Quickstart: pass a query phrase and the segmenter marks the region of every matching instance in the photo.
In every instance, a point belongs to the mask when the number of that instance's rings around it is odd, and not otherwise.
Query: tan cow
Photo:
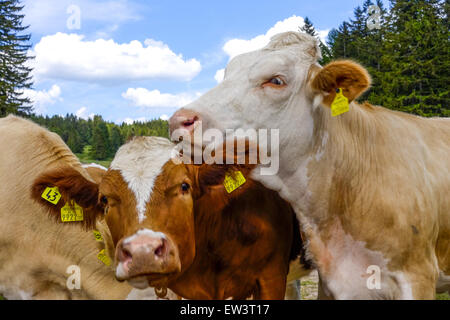
[[[113,270],[98,259],[97,254],[106,247],[103,242],[96,241],[93,232],[71,225],[57,224],[49,218],[47,212],[31,199],[30,189],[36,177],[46,170],[69,166],[91,181],[91,178],[59,136],[26,120],[12,116],[0,120],[0,192],[1,196],[0,211],[0,293],[8,299],[124,299],[128,297],[141,298],[143,294],[125,283],[119,283],[115,279]],[[76,267],[80,267],[80,289],[70,289],[66,283],[76,284]],[[97,227],[102,233],[105,239],[109,239],[106,225],[98,222]],[[143,296],[151,297],[151,293]]]
[[[275,35],[264,49],[234,57],[226,68],[223,82],[175,114],[169,121],[172,133],[180,129],[193,133],[194,128],[217,129],[222,133],[240,128],[269,129],[279,130],[279,144],[269,145],[270,154],[279,154],[279,169],[270,176],[256,169],[252,177],[275,190],[294,207],[307,243],[307,253],[318,269],[323,286],[323,295],[339,299],[434,299],[436,288],[448,291],[450,271],[450,119],[428,119],[354,101],[371,85],[369,75],[363,67],[351,61],[335,61],[323,67],[319,66],[320,52],[316,39],[306,34],[289,32]],[[330,106],[346,108],[336,98],[338,92],[350,102],[349,111],[333,118]]]

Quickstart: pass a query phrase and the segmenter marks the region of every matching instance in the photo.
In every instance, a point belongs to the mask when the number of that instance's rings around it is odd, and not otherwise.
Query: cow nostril
[[[154,250],[154,254],[158,257],[164,256],[163,255],[165,250],[165,240],[163,240],[161,244],[162,245],[160,245]]]
[[[196,115],[194,118],[190,119],[188,119],[182,122],[182,125],[185,127],[189,127],[193,125],[197,120],[198,122],[198,118]]]
[[[132,256],[131,252],[127,249],[126,248],[122,248],[121,253],[121,257],[120,257],[122,261],[132,260]]]

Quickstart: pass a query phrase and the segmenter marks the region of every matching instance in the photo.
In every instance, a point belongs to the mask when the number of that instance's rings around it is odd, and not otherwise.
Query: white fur
[[[138,221],[141,223],[146,219],[145,210],[146,212],[146,205],[150,199],[155,181],[165,163],[171,158],[174,146],[168,139],[157,137],[139,137],[134,139],[120,148],[111,164],[110,169],[120,171],[123,178],[127,183],[129,188],[134,194],[137,204]]]
[[[139,236],[145,235],[146,236],[157,238],[167,239],[166,235],[164,233],[160,232],[156,232],[152,230],[146,228],[138,230],[135,234],[134,234],[126,238],[123,242],[124,244],[128,244],[133,241],[133,240]]]
[[[355,241],[351,235],[345,233],[339,223],[333,230],[335,237],[329,239],[326,243],[322,243],[324,251],[331,255],[331,264],[328,268],[334,270],[330,275],[322,274],[326,284],[324,289],[336,299],[348,300],[349,299],[375,299],[379,298],[400,299],[404,300],[413,299],[412,289],[405,273],[400,271],[391,272],[388,267],[389,260],[384,257],[382,253],[368,249],[365,242],[361,241]],[[374,265],[380,268],[381,284],[380,289],[369,289],[367,286],[367,279],[371,274],[367,273],[368,267]]]
[[[6,299],[11,300],[32,300],[33,293],[31,292],[27,292],[18,288],[8,287],[0,285],[0,294],[2,294]]]
[[[107,171],[107,168],[104,167],[98,164],[94,163],[89,163],[91,164],[82,164],[82,167],[86,169],[86,168],[90,168],[92,167],[97,168],[102,170]]]

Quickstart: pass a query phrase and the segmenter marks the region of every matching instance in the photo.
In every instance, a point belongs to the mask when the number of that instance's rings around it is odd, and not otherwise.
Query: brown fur
[[[368,72],[362,67],[353,61],[347,60],[338,60],[330,63],[320,70],[316,76],[312,80],[311,85],[313,89],[322,92],[328,93],[323,102],[325,105],[330,106],[336,95],[336,89],[341,88],[343,89],[343,95],[348,98],[350,102],[358,98],[370,85],[371,81]]]
[[[75,224],[83,225],[88,229],[92,229],[98,216],[102,213],[103,207],[98,202],[98,185],[86,179],[76,170],[70,167],[64,167],[59,169],[53,170],[40,176],[33,184],[32,193],[32,198],[39,202],[48,208],[51,215],[59,222],[61,222],[61,208],[67,203],[73,200],[83,208],[84,219],[82,223],[74,222]],[[47,187],[56,187],[57,187],[62,196],[57,205],[52,204],[41,197],[42,194]]]
[[[265,188],[258,183],[247,180],[246,189],[231,197],[220,184],[211,188],[201,197],[195,201],[194,210],[196,256],[191,266],[180,276],[175,281],[169,282],[170,288],[187,298],[206,299],[223,299],[229,297],[236,299],[244,299],[252,295],[257,299],[282,299],[284,295],[286,277],[289,267],[289,260],[298,256],[300,251],[292,250],[293,234],[298,227],[298,223],[294,217],[294,213],[288,204],[280,199],[276,193]],[[299,245],[295,245],[296,249],[300,249]],[[219,204],[225,204],[222,208]]]

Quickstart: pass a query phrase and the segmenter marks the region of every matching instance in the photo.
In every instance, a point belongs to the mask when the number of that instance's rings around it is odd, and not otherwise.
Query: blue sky
[[[297,28],[306,16],[312,20],[321,37],[325,37],[328,31],[353,16],[353,9],[364,1],[349,0],[343,1],[260,1],[195,1],[93,0],[23,0],[25,17],[24,23],[30,25],[33,47],[30,53],[37,58],[32,62],[35,87],[25,93],[35,101],[35,112],[48,115],[72,113],[84,118],[100,113],[104,119],[118,123],[123,121],[144,120],[170,116],[176,109],[189,102],[216,85],[220,80],[221,72],[231,57],[243,52],[256,49],[264,45],[273,34]]]

